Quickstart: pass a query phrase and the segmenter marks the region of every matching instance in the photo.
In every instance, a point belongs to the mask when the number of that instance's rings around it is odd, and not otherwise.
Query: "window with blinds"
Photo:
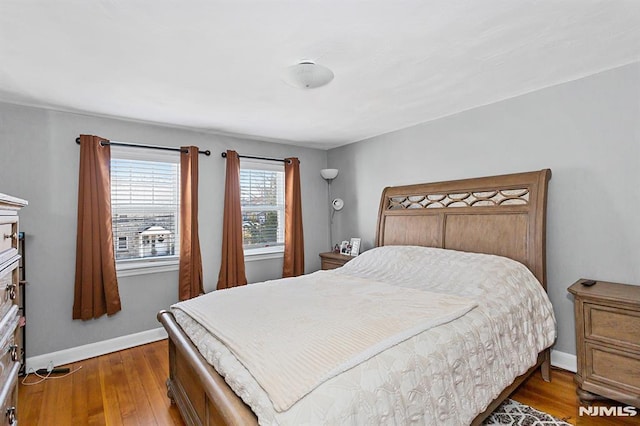
[[[151,153],[147,150],[132,150],[120,147],[112,147],[111,170],[111,192],[113,236],[116,261],[167,259],[179,256],[179,154]]]
[[[252,250],[272,247],[281,252],[284,246],[284,166],[242,159],[241,163],[240,178],[243,237],[243,243],[246,253],[251,254]]]

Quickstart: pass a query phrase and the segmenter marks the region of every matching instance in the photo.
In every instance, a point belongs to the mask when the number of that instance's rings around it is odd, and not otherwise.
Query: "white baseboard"
[[[576,355],[569,354],[555,350],[551,350],[551,362],[552,366],[564,369],[565,370],[573,372],[577,372],[577,359]]]
[[[45,368],[51,363],[55,366],[63,365],[137,346],[161,340],[167,338],[167,334],[164,328],[160,327],[158,328],[94,343],[50,353],[26,358],[26,365],[27,371],[32,368],[34,369]],[[568,354],[557,350],[551,350],[551,362],[552,366],[564,369],[573,372],[577,372],[577,359],[575,355]]]
[[[50,353],[26,358],[26,369],[27,373],[31,369],[47,368],[51,362],[55,366],[63,365],[83,360],[121,350],[161,340],[167,338],[167,334],[164,328],[161,327],[154,329],[110,339]]]

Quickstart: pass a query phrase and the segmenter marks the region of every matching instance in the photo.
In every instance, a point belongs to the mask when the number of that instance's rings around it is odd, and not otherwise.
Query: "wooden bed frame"
[[[376,245],[419,245],[501,255],[520,261],[531,270],[546,290],[545,249],[547,184],[552,174],[549,169],[539,171],[489,177],[385,188],[381,198],[376,239]],[[257,417],[229,387],[221,376],[209,365],[176,322],[170,311],[160,311],[157,318],[168,331],[170,376],[167,381],[168,395],[178,407],[186,425],[257,425]],[[495,399],[486,410],[475,418],[472,424],[477,426],[534,371],[540,366],[544,380],[550,381],[550,350],[546,349],[539,354],[537,363],[526,373],[520,376]]]

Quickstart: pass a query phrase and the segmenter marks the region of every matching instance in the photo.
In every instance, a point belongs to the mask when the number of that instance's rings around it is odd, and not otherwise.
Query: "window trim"
[[[175,271],[179,270],[179,255],[159,256],[155,258],[122,259],[115,261],[116,265],[116,278]],[[163,162],[180,164],[180,160],[179,153],[174,152],[150,150],[143,150],[139,148],[120,146],[111,146],[111,157],[118,159]],[[179,194],[180,189],[180,183],[178,181],[177,190]],[[180,226],[178,217],[177,228]]]
[[[116,261],[117,278],[155,273],[175,271],[179,270],[179,256],[163,256],[162,258],[150,259],[127,259]]]
[[[284,246],[282,245],[280,246],[272,246],[248,249],[244,249],[244,253],[245,261],[258,261],[263,260],[283,258],[284,256]]]

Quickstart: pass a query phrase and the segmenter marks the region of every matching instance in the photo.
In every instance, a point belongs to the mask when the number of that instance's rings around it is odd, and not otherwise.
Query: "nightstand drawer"
[[[640,312],[603,305],[598,305],[585,302],[584,306],[585,320],[585,338],[604,342],[611,343],[632,349],[640,350]]]
[[[586,360],[589,367],[586,372],[585,381],[597,381],[610,387],[623,391],[631,392],[636,395],[640,395],[640,354],[627,352],[618,350],[608,347],[586,342],[585,344]]]
[[[324,253],[320,253],[319,255],[321,259],[321,270],[329,270],[338,268],[344,266],[348,262],[355,258],[348,255],[344,255],[339,253],[329,252]]]
[[[322,263],[321,268],[324,270],[329,270],[338,268],[343,266],[344,264],[343,262],[339,262],[328,260],[322,260]]]

